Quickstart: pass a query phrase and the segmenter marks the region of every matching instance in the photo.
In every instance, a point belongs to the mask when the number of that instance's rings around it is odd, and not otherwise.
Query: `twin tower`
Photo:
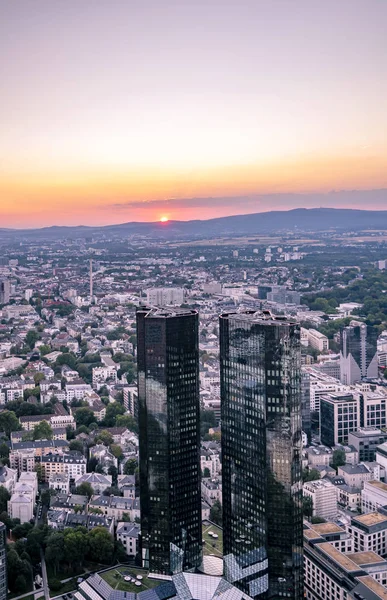
[[[303,536],[302,504],[300,363],[301,359],[299,325],[284,318],[272,316],[269,312],[224,313],[220,317],[220,351],[224,568],[225,578],[254,599],[289,598],[296,600],[303,598],[302,540]],[[186,309],[141,307],[137,312],[138,358],[138,384],[140,448],[141,549],[143,565],[152,571],[168,574],[199,568],[202,561],[199,370],[198,311]]]

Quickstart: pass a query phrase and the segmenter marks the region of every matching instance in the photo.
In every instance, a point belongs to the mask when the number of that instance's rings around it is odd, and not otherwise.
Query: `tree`
[[[78,440],[72,440],[71,442],[70,440],[69,447],[70,451],[77,451],[81,453],[83,453],[84,448],[83,443],[82,441]]]
[[[64,529],[64,553],[66,562],[72,567],[78,565],[82,566],[89,548],[88,537],[87,533],[84,533],[83,528],[78,528],[74,530],[68,529]]]
[[[318,516],[312,516],[310,520],[312,524],[319,524],[324,523],[327,521],[323,518]]]
[[[95,527],[89,532],[88,539],[90,547],[90,556],[91,560],[108,564],[110,564],[112,560],[114,551],[114,542],[110,533],[104,527]]]
[[[346,464],[346,458],[345,451],[342,449],[337,449],[333,451],[332,460],[330,464],[337,471],[338,467]]]
[[[303,514],[304,514],[306,518],[310,520],[313,514],[313,501],[311,497],[306,495],[304,496],[303,497]]]
[[[123,457],[123,452],[121,446],[117,444],[112,444],[110,447],[110,449],[113,455],[119,460]]]
[[[116,419],[116,426],[119,427],[126,427],[129,431],[137,433],[138,431],[138,424],[136,419],[131,415],[123,414],[125,415],[118,415]]]
[[[91,423],[94,421],[94,414],[92,410],[90,408],[86,407],[80,407],[75,413],[75,419],[77,426],[81,425],[85,425],[86,427]]]
[[[37,341],[38,341],[39,337],[38,333],[34,330],[29,330],[27,333],[25,340],[25,343],[30,347],[28,348],[32,349],[34,348]]]
[[[123,471],[125,475],[134,475],[135,471],[137,467],[138,463],[136,459],[135,459],[132,458],[127,460],[124,466]]]
[[[4,486],[0,486],[0,513],[5,512],[7,512],[8,508],[8,502],[11,496],[10,495],[8,491]]]
[[[0,413],[0,430],[5,432],[5,433],[9,438],[12,431],[19,431],[20,427],[19,421],[14,412],[9,410],[5,410]]]
[[[41,422],[34,426],[33,433],[33,439],[35,440],[44,439],[51,440],[53,436],[53,431],[51,426],[46,420],[42,420]]]
[[[43,467],[41,463],[36,463],[34,470],[37,474],[38,481],[39,483],[43,482],[44,478],[44,471]]]
[[[203,473],[203,478],[210,478],[211,476],[211,475],[210,471],[208,467],[205,467]]]
[[[43,373],[39,372],[35,374],[33,378],[34,380],[35,386],[39,386],[40,382],[45,379],[45,375]]]
[[[64,542],[63,533],[54,531],[47,537],[47,544],[45,553],[45,557],[48,564],[52,566],[55,576],[60,563],[64,558]]]
[[[94,495],[94,491],[90,483],[88,482],[83,482],[76,488],[75,493],[81,495],[87,496],[89,499]]]
[[[215,501],[210,510],[210,520],[214,523],[218,525],[222,526],[222,507],[219,501],[220,500],[215,500]]]
[[[303,476],[303,482],[318,480],[320,479],[320,474],[318,470],[313,468],[311,469],[303,469],[302,478]]]
[[[113,436],[108,431],[104,430],[103,430],[98,433],[94,439],[95,443],[102,443],[107,446],[109,446],[114,443],[113,442]]]
[[[39,346],[39,351],[41,355],[41,356],[45,356],[45,355],[50,353],[51,352],[51,348],[50,346],[46,344],[43,344]]]
[[[117,402],[113,402],[108,405],[106,409],[106,415],[103,422],[105,427],[114,427],[116,424],[116,420],[117,416],[125,413],[125,407],[121,404]]]

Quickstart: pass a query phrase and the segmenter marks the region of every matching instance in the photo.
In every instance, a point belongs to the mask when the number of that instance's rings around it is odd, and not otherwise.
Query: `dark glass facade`
[[[202,555],[200,468],[200,417],[198,339],[198,311],[171,308],[159,309],[140,308],[137,312],[138,386],[140,463],[141,541],[142,564],[154,572],[170,574],[200,566]]]
[[[224,313],[220,318],[221,407],[222,419],[222,463],[224,562],[226,578],[254,598],[290,598],[297,600],[303,599],[303,559],[302,470],[300,332],[298,325],[281,317],[272,317],[268,312],[258,313],[252,311],[243,313]]]
[[[4,523],[0,522],[0,600],[6,600],[7,596],[7,575],[6,552],[6,528]]]
[[[306,434],[308,439],[308,443],[311,444],[311,420],[310,397],[310,374],[306,372],[301,372],[301,403],[302,425],[302,429]]]

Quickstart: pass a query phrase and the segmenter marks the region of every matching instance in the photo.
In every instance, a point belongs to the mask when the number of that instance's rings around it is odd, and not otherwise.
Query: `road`
[[[41,548],[40,552],[41,558],[41,567],[43,583],[43,588],[45,599],[45,600],[49,600],[50,598],[50,594],[48,584],[47,572],[46,567],[45,559],[43,550]]]

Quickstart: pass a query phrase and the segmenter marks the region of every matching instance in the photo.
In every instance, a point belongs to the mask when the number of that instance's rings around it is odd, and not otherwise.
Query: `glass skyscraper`
[[[200,467],[200,427],[198,317],[197,311],[177,308],[141,308],[137,311],[138,389],[140,470],[141,534],[142,565],[151,571],[168,574],[193,569],[201,564],[202,554]]]
[[[267,311],[260,312],[249,311],[241,313],[224,313],[220,317],[221,408],[222,442],[223,525],[225,577],[253,598],[289,598],[296,600],[303,598],[303,555],[302,470],[300,332],[299,326],[283,317],[274,317]]]
[[[7,536],[6,531],[6,527],[3,522],[0,522],[0,600],[6,600],[8,587],[7,586],[7,574],[6,551],[6,542]]]

